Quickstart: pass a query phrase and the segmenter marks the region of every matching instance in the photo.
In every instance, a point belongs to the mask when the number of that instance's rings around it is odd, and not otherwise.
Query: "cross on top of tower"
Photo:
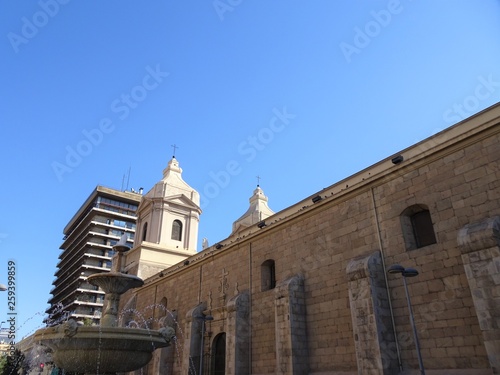
[[[174,157],[175,159],[176,149],[180,147],[176,146],[176,144],[174,144],[170,146],[173,148],[173,159]]]
[[[257,177],[256,175],[257,181],[257,185],[259,188],[260,184],[260,181],[261,177],[258,175]]]

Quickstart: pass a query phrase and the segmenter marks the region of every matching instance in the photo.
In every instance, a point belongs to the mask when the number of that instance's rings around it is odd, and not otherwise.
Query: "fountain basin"
[[[101,374],[132,371],[142,368],[151,360],[153,350],[168,346],[174,334],[173,329],[160,331],[154,331],[143,329],[116,327],[83,326],[77,327],[72,325],[63,324],[58,326],[45,328],[35,331],[34,340],[51,349],[53,362],[58,367],[71,372],[94,374]]]
[[[115,272],[110,272],[108,273],[99,273],[91,275],[87,278],[88,282],[94,285],[101,287],[101,289],[107,293],[113,293],[121,295],[130,289],[141,287],[144,283],[143,280],[136,276]]]

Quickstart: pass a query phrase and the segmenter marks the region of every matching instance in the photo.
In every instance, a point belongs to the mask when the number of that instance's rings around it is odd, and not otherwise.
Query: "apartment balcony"
[[[58,265],[58,269],[55,274],[56,277],[62,273],[67,272],[78,269],[82,265],[87,264],[87,259],[92,258],[96,258],[108,261],[110,261],[114,253],[112,246],[108,245],[104,245],[96,243],[91,242],[87,242],[83,248],[78,253],[73,255],[70,259],[65,260],[64,265],[60,261]]]
[[[91,307],[102,307],[104,302],[104,300],[103,300],[100,302],[92,302],[76,300],[76,301],[73,302],[74,305],[88,306]]]
[[[80,287],[75,291],[82,293],[89,293],[103,295],[106,293],[99,288],[95,286],[91,286],[92,288],[93,289]]]
[[[86,277],[79,275],[78,277],[72,280],[66,282],[62,282],[65,280],[59,278],[57,279],[58,283],[51,289],[50,293],[53,294],[52,300],[63,293],[63,292],[67,291],[71,292],[78,287],[81,282],[86,281]],[[60,299],[62,298],[57,298]]]
[[[93,250],[97,253],[98,252],[104,253],[112,249],[112,242],[120,240],[116,236],[112,236],[103,234],[98,236],[89,232],[82,240],[77,247],[67,249],[62,252],[59,257],[59,261],[57,265],[58,268],[65,268],[69,266],[74,263],[75,258],[81,257],[83,253],[88,252]]]
[[[101,312],[95,312],[91,314],[72,313],[70,315],[71,317],[85,319],[100,319],[102,314]]]
[[[95,294],[86,293],[82,293],[77,296],[77,297],[73,302],[72,304],[75,305],[84,307],[93,308],[97,307],[100,308],[103,306],[104,300],[104,296],[102,293],[101,295]]]
[[[131,215],[124,214],[99,208],[93,207],[80,222],[77,226],[72,229],[70,233],[65,233],[64,241],[60,248],[68,248],[73,241],[75,236],[86,231],[85,229],[94,222],[100,225],[104,225],[107,224],[111,226],[112,225],[107,223],[107,220],[115,219],[120,219],[120,221],[129,222],[135,223],[136,219],[135,212]],[[129,229],[126,225],[124,229],[128,229],[133,232],[135,229],[135,224],[131,224]],[[122,228],[124,227],[119,226],[115,226],[118,228]],[[104,223],[103,220],[106,220]]]

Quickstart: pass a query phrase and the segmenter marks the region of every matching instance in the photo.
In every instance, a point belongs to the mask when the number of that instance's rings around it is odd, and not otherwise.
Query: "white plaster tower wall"
[[[143,278],[148,277],[166,268],[171,266],[196,253],[197,249],[199,220],[201,210],[199,206],[200,200],[199,193],[191,187],[181,177],[182,170],[174,156],[163,171],[163,177],[143,198],[138,210],[137,230],[133,249],[127,253],[126,267],[127,271]]]
[[[135,240],[134,247],[144,241],[176,249],[184,249],[196,251],[198,234],[199,218],[201,211],[199,207],[200,199],[199,193],[191,187],[183,180],[181,175],[182,171],[177,160],[172,158],[163,172],[163,177],[144,197],[138,211],[138,235]],[[180,239],[172,234],[176,219],[181,225],[181,234]],[[148,224],[145,231],[144,224]]]

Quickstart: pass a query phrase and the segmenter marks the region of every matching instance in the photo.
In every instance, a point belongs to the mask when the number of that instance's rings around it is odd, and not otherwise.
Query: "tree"
[[[25,370],[25,358],[23,354],[17,348],[11,356],[12,352],[8,356],[3,356],[0,362],[0,375],[16,375],[21,373],[21,369]]]

